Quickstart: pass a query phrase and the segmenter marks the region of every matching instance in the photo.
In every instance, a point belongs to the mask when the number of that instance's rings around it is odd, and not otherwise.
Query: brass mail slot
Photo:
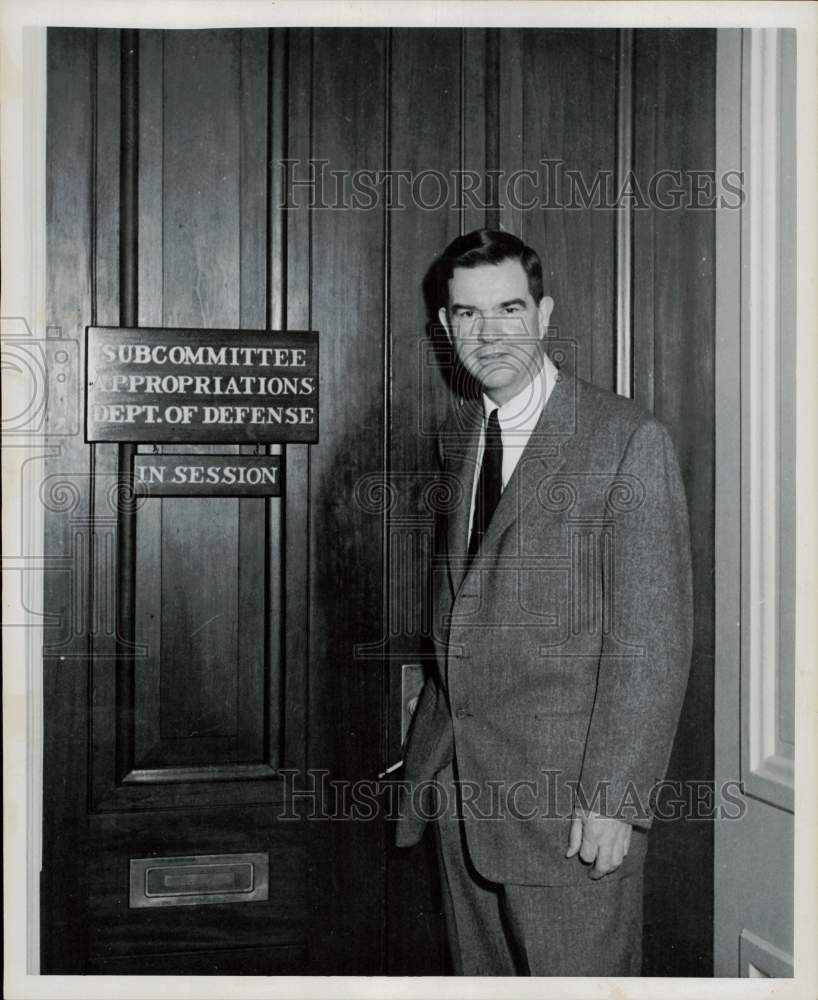
[[[269,896],[269,855],[262,853],[130,859],[130,908],[182,906],[267,900]]]

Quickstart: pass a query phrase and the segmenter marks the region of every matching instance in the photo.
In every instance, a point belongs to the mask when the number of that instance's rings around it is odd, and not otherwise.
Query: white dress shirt
[[[497,410],[503,449],[501,485],[504,490],[515,469],[554,387],[558,372],[548,355],[544,354],[542,367],[539,373],[516,395],[499,407],[487,395],[483,394],[484,413],[477,453],[472,492],[469,525],[470,533],[473,520],[477,488],[483,456],[487,423],[492,411]]]

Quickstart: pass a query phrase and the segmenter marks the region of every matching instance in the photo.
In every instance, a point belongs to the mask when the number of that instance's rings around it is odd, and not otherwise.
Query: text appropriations
[[[231,443],[314,443],[318,438],[318,341],[315,333],[270,333],[252,331],[169,330],[89,327],[88,336],[87,437],[88,441]]]

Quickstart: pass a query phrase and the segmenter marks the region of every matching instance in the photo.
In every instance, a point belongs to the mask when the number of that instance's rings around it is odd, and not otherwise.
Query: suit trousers
[[[610,875],[582,886],[547,886],[498,883],[487,880],[476,871],[469,856],[461,810],[449,809],[435,821],[445,922],[455,974],[467,976],[639,976],[641,969],[642,903],[643,882],[641,870],[620,880]],[[448,765],[435,778],[446,787],[449,803],[458,802],[452,765]]]

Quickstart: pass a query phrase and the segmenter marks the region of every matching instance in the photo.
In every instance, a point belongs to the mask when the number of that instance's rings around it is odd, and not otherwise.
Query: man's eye
[[[519,312],[519,306],[515,305],[511,305],[504,308],[504,313],[511,314]]]
[[[473,310],[461,310],[458,314],[459,318],[463,318],[467,319],[472,317],[474,314]]]

